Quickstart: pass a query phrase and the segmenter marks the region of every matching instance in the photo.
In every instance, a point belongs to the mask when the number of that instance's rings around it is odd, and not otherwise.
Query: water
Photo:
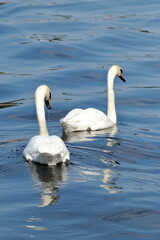
[[[0,205],[0,236],[2,240],[21,239],[77,239],[131,239],[160,239],[160,212],[159,208],[160,188],[160,180],[159,147],[160,135],[159,124],[160,112],[159,93],[160,89],[159,76],[160,71],[159,56],[159,36],[160,32],[159,23],[159,1],[129,1],[105,0],[67,1],[63,0],[55,1],[26,1],[4,1],[0,3],[1,21],[0,26],[1,38],[0,51],[1,55],[0,66],[0,92],[1,96],[0,109],[1,114],[0,123],[0,188],[1,192]],[[46,113],[49,132],[63,137],[71,154],[71,164],[67,166],[60,166],[51,168],[34,164],[29,166],[23,159],[22,152],[29,139],[38,133],[34,101],[34,90],[41,84],[47,84],[52,90],[52,111]],[[116,127],[103,131],[88,133],[80,133],[63,136],[59,121],[68,111],[76,107],[86,108],[95,107],[106,112],[106,75],[108,67],[113,64],[119,64],[122,68],[127,82],[123,83],[116,78],[115,87],[118,122]]]

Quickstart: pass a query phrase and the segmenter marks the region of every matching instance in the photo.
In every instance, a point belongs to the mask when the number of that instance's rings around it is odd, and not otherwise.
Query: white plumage
[[[101,111],[93,108],[90,108],[86,109],[74,109],[67,114],[67,116],[63,119],[61,119],[61,124],[64,129],[65,133],[69,132],[82,131],[86,130],[87,131],[93,130],[98,130],[107,128],[113,126],[113,122]]]
[[[51,96],[51,92],[49,88],[45,85],[41,85],[36,89],[35,96],[36,105],[37,117],[39,125],[40,135],[35,136],[31,138],[29,142],[23,152],[24,157],[29,161],[37,162],[43,164],[51,165],[55,165],[59,163],[67,163],[70,159],[70,155],[68,150],[61,138],[55,135],[49,136],[46,124],[44,105],[44,101],[49,109],[51,109],[50,100]]]
[[[108,128],[114,125],[117,121],[116,111],[115,106],[115,99],[113,85],[114,87],[114,80],[117,75],[119,78],[125,82],[125,80],[123,77],[122,73],[122,69],[118,65],[114,65],[112,66],[111,66],[108,72],[108,113],[107,115],[105,114],[101,111],[94,108],[81,109],[77,108],[70,111],[65,117],[60,120],[61,124],[62,127],[65,133],[69,132],[82,131],[99,130]]]

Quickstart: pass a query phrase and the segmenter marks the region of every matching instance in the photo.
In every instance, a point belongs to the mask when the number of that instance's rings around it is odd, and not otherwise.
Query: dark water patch
[[[3,108],[12,107],[16,106],[20,104],[24,104],[21,102],[25,100],[23,99],[19,99],[17,100],[12,100],[14,101],[0,103],[0,109]]]
[[[127,221],[127,222],[131,220],[131,221],[135,219],[136,218],[147,218],[145,217],[149,216],[151,217],[152,215],[156,216],[160,214],[160,212],[158,211],[157,211],[150,209],[125,209],[118,211],[115,215],[115,213],[112,215],[104,217],[102,218],[105,220],[116,222]]]
[[[158,155],[157,154],[156,149],[154,146],[154,144],[151,144],[147,142],[142,144],[141,141],[134,141],[134,148],[132,142],[127,139],[126,140],[122,139],[121,140],[119,139],[120,144],[116,146],[115,150],[114,148],[114,153],[117,157],[117,153],[120,156],[123,161],[127,161],[135,163],[136,163],[138,159],[138,161],[146,159],[145,160],[145,161],[150,160],[153,158],[156,159],[158,159]],[[125,159],[123,152],[129,152],[130,158],[127,158]]]
[[[33,43],[33,39],[34,40],[42,42],[52,42],[65,41],[65,37],[66,39],[67,35],[57,35],[41,34],[34,34],[31,36],[14,36],[11,38],[22,40],[18,43],[21,44],[31,44]]]
[[[7,72],[9,73],[5,72],[0,72],[0,75],[7,75],[11,76],[9,75],[14,76],[30,76],[32,74],[19,73],[11,73]]]
[[[0,2],[0,6],[1,5],[7,4],[7,2]]]

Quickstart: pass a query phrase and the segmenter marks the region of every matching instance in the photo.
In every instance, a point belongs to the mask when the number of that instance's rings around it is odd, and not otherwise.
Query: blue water
[[[160,24],[159,1],[149,1],[85,0],[33,1],[32,0],[2,1],[0,5],[1,20],[0,25],[0,114],[0,190],[1,194],[0,203],[0,238],[4,240],[41,239],[65,239],[76,240],[82,239],[147,240],[160,239],[160,212],[159,208],[160,190],[160,172],[159,153],[160,131],[159,125],[160,113],[160,85],[159,76],[160,72],[159,51]],[[46,112],[47,123],[50,134],[55,134],[62,137],[66,143],[71,154],[71,162],[69,166],[48,167],[35,164],[31,165],[27,164],[23,158],[22,153],[29,139],[38,133],[34,99],[34,90],[41,84],[47,84],[52,90],[52,112]],[[106,90],[106,78],[108,67],[113,64],[119,64],[122,68],[127,82],[123,83],[116,78],[115,85],[116,103],[118,122],[116,127],[103,131],[87,133],[76,133],[64,136],[58,120],[70,110],[77,107],[83,108],[94,107],[107,113]]]

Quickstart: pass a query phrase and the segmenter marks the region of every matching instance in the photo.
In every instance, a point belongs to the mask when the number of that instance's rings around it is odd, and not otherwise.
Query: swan
[[[68,150],[61,138],[55,135],[49,136],[46,124],[45,111],[44,106],[44,102],[45,102],[48,109],[51,109],[50,98],[51,100],[51,91],[48,86],[44,85],[41,85],[36,89],[35,94],[35,100],[37,116],[39,127],[39,135],[32,137],[25,148],[23,152],[23,157],[30,162],[35,162],[43,164],[51,165],[55,165],[59,163],[68,163],[70,159],[70,155]]]
[[[101,111],[97,109],[93,108],[82,109],[78,108],[71,110],[65,117],[60,120],[61,125],[65,133],[80,131],[85,131],[98,130],[105,129],[111,127],[115,124],[116,124],[117,120],[115,105],[115,99],[113,86],[115,77],[118,76],[121,80],[125,82],[126,81],[123,76],[122,74],[123,72],[120,66],[116,65],[113,65],[109,68],[108,73],[108,113],[107,115],[105,114]]]

